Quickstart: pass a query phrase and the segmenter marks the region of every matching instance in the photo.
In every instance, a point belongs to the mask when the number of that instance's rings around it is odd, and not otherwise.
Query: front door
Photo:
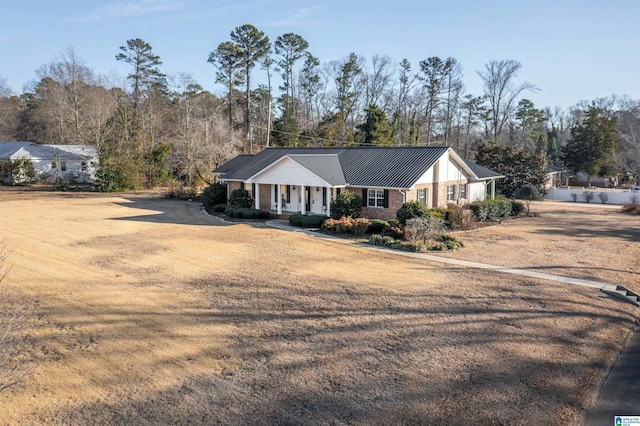
[[[307,186],[305,188],[305,211],[307,212],[311,212],[311,188]]]

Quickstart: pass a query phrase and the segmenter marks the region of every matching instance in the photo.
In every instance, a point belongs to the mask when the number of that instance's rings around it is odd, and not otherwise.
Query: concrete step
[[[615,297],[633,304],[640,307],[640,295],[630,290],[623,286],[619,285],[615,285],[615,287],[611,286],[606,286],[600,290],[611,296]]]

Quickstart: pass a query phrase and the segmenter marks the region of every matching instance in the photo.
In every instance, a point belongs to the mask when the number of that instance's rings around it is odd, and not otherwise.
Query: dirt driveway
[[[259,226],[223,223],[206,215],[197,204],[132,194],[119,195],[0,192],[0,238],[13,249],[9,260],[13,268],[3,285],[35,299],[35,315],[28,327],[29,356],[40,364],[23,384],[0,392],[0,424],[530,424],[567,424],[574,420],[593,391],[603,369],[626,335],[638,309],[590,289],[454,267],[339,244]],[[580,241],[547,230],[565,229],[573,223],[568,213],[563,227],[554,228],[558,218],[550,212],[540,218],[474,231],[463,236],[469,247],[457,255],[475,260],[514,262],[582,275],[592,267],[601,279],[634,281],[635,274],[609,258],[592,259],[578,268],[571,267],[582,245],[605,245],[608,251],[640,259],[635,241],[592,231],[579,216]],[[610,227],[629,223],[615,212],[598,210],[597,215],[611,216]],[[483,246],[483,237],[492,239],[490,246]]]

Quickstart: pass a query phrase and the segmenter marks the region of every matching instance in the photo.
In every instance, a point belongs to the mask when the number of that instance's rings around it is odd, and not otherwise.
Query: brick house
[[[248,190],[255,201],[255,208],[280,214],[297,213],[323,214],[329,216],[331,201],[343,191],[352,191],[363,198],[362,217],[388,219],[395,218],[397,210],[407,201],[419,201],[430,207],[445,207],[450,202],[463,204],[485,199],[487,192],[495,194],[495,179],[503,177],[497,173],[462,159],[449,147],[328,147],[324,148],[268,148],[255,155],[240,155],[214,170],[221,182],[227,184],[229,192],[241,188]]]

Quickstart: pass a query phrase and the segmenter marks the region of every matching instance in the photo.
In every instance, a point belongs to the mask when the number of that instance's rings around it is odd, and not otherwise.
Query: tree
[[[534,154],[525,149],[521,149],[513,146],[504,146],[497,143],[482,144],[478,149],[475,161],[480,165],[500,173],[506,177],[496,181],[496,188],[506,197],[512,197],[519,188],[528,184],[533,185],[541,195],[545,192],[545,186],[547,178],[547,163],[544,153]]]
[[[589,176],[589,187],[591,184],[591,176],[595,175],[599,176],[616,175],[619,169],[619,163],[616,157],[619,143],[616,133],[616,119],[605,116],[602,109],[595,107],[590,107],[586,112],[586,116],[582,122],[571,129],[571,139],[563,149],[562,157],[566,166],[573,172],[583,172]]]
[[[426,120],[427,126],[427,146],[431,141],[433,117],[433,113],[439,103],[439,97],[443,90],[445,77],[447,72],[447,65],[440,57],[431,57],[419,63],[422,74],[418,78],[423,81],[427,94]]]
[[[330,205],[331,217],[335,219],[339,219],[343,217],[347,217],[356,218],[360,217],[362,206],[362,198],[353,192],[348,191],[344,191],[333,200]]]
[[[357,127],[363,137],[363,141],[364,145],[392,145],[393,143],[391,126],[384,111],[377,106],[372,104],[365,110],[366,118],[366,122]]]
[[[546,142],[547,132],[546,124],[547,118],[544,111],[535,108],[533,102],[528,99],[521,99],[516,106],[515,117],[519,125],[518,140],[518,147],[525,148],[532,150],[537,149],[538,151],[547,150]]]
[[[166,91],[166,84],[165,75],[160,72],[158,67],[162,64],[158,56],[152,53],[152,47],[141,39],[137,38],[126,41],[127,45],[120,47],[121,53],[115,56],[118,61],[122,61],[132,65],[134,70],[126,77],[132,81],[133,91],[132,93],[134,117],[137,115],[138,108],[145,93],[154,87],[162,91]]]
[[[242,70],[242,74],[246,83],[244,121],[246,134],[250,144],[249,151],[253,151],[253,144],[251,136],[251,71],[257,62],[270,52],[271,45],[267,36],[252,25],[246,24],[234,29],[230,35],[231,39],[236,45],[238,50],[239,60],[238,65]]]
[[[541,195],[535,186],[526,184],[519,188],[514,195],[514,198],[525,201],[526,211],[526,215],[530,217],[530,205],[532,201],[538,201],[542,199]]]
[[[243,84],[245,80],[241,70],[241,58],[239,46],[231,41],[227,41],[219,44],[216,50],[209,54],[208,62],[215,66],[217,70],[216,75],[216,83],[224,84],[227,89],[228,117],[229,126],[233,127],[234,88]]]
[[[282,73],[283,85],[281,88],[287,96],[285,98],[285,109],[291,109],[294,117],[296,116],[296,111],[294,110],[295,100],[296,99],[294,90],[295,86],[293,69],[296,62],[306,56],[306,50],[309,46],[308,42],[299,35],[292,33],[287,33],[277,38],[275,44],[275,52],[279,57],[277,63]]]
[[[530,83],[526,82],[519,85],[515,84],[514,80],[517,76],[522,66],[520,62],[513,60],[493,60],[485,65],[485,71],[477,71],[484,84],[484,92],[489,104],[489,111],[487,123],[486,136],[497,142],[503,131],[504,126],[509,120],[513,112],[516,100],[524,91],[530,91],[537,90],[536,86]]]
[[[272,133],[273,144],[277,146],[291,146],[295,147],[298,146],[299,140],[299,129],[297,121],[289,109],[285,109],[280,117],[275,121]]]

